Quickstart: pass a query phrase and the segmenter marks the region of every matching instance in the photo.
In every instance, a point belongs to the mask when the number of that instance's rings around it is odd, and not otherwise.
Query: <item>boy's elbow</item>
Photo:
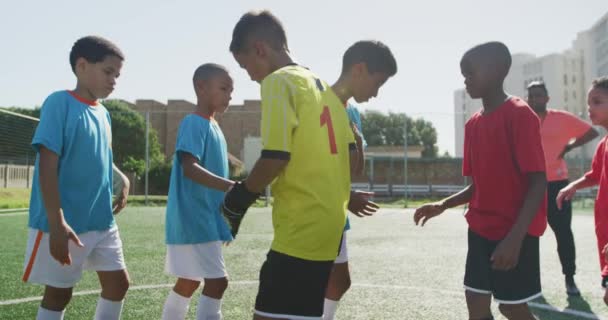
[[[540,188],[546,188],[548,183],[547,180],[546,174],[543,170],[543,172],[536,172],[531,174],[531,183],[532,183]]]
[[[130,189],[130,181],[124,174],[123,176],[123,184],[126,189]]]

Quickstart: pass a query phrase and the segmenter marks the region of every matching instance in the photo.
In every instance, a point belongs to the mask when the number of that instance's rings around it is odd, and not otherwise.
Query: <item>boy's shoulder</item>
[[[508,100],[497,110],[497,121],[517,121],[523,119],[536,119],[540,121],[538,116],[528,104],[526,101],[519,97],[515,96],[508,97]]]
[[[262,86],[268,85],[272,85],[278,83],[285,84],[292,89],[303,88],[309,87],[303,84],[308,83],[312,81],[319,81],[326,86],[325,82],[319,79],[312,71],[305,67],[295,64],[286,66],[275,71],[263,79]]]
[[[44,102],[42,107],[52,106],[55,107],[59,105],[65,105],[69,103],[69,98],[70,96],[68,91],[64,90],[61,90],[53,92],[47,96]]]
[[[584,121],[578,117],[574,114],[570,112],[564,110],[554,109],[548,109],[547,112],[547,116],[553,118],[563,121],[577,120]]]
[[[210,122],[215,121],[208,118],[195,113],[190,113],[183,118],[180,124],[180,128],[183,130],[208,130],[212,127]]]
[[[511,96],[505,103],[505,111],[516,113],[536,115],[536,114],[528,104],[526,101],[519,97],[515,96]]]

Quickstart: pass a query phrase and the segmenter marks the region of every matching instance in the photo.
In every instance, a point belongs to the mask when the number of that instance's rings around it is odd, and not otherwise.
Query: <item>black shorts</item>
[[[516,267],[507,271],[500,271],[492,269],[491,255],[500,241],[492,241],[484,238],[469,229],[468,236],[468,248],[464,284],[467,291],[485,294],[491,294],[498,303],[509,304],[518,304],[527,302],[541,296],[540,266],[539,259],[539,238],[527,235],[522,243],[519,260]]]
[[[260,282],[255,307],[255,314],[271,318],[290,319],[298,319],[321,318],[323,314],[324,300],[331,270],[335,261],[311,261],[298,258],[270,250],[260,272]]]

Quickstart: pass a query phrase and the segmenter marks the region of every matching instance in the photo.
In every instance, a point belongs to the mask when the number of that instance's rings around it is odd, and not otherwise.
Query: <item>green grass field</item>
[[[462,286],[466,248],[466,223],[462,216],[463,210],[453,210],[430,222],[423,228],[413,226],[411,210],[382,209],[375,217],[362,219],[351,217],[353,227],[349,234],[349,248],[353,285],[342,301],[337,315],[338,319],[466,319],[467,315]],[[164,274],[164,208],[133,207],[118,215],[118,222],[124,244],[125,255],[132,282],[124,308],[123,319],[158,319],[166,296],[174,279]],[[548,231],[541,242],[544,299],[535,302],[534,311],[538,318],[551,320],[608,318],[608,308],[602,303],[593,219],[589,214],[574,216],[578,271],[576,278],[583,294],[581,298],[567,299],[552,232]],[[250,319],[257,287],[258,272],[272,237],[269,209],[254,209],[247,215],[238,240],[225,248],[225,257],[231,281],[223,303],[224,319]],[[25,244],[27,214],[13,213],[0,216],[0,259],[2,266],[0,273],[0,319],[34,319],[42,287],[20,283]],[[75,289],[76,294],[66,312],[66,319],[92,319],[98,292],[86,292],[99,288],[95,273],[88,272]],[[188,319],[194,319],[196,303],[193,299]],[[494,305],[496,319],[502,319],[497,310]],[[550,308],[557,311],[544,310]]]
[[[30,189],[16,188],[0,188],[0,210],[5,209],[20,209],[29,207],[30,193]],[[415,208],[423,204],[428,202],[440,200],[442,198],[414,198],[410,199],[406,202],[403,198],[389,199],[384,199],[380,198],[375,200],[384,208]],[[144,195],[129,195],[129,205],[132,207],[140,207],[144,206],[155,207],[166,207],[167,195],[149,195],[147,204]],[[574,207],[585,212],[592,211],[594,199],[576,199],[573,203]],[[263,207],[266,205],[264,200],[258,200],[254,207]],[[5,212],[10,212],[10,210],[5,210]],[[272,197],[270,201],[272,202]]]
[[[29,206],[30,194],[30,189],[20,188],[0,188],[0,209],[4,209],[23,208]]]

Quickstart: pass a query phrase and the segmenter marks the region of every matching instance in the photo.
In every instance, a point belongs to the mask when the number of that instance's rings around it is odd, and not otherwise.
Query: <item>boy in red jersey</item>
[[[578,189],[599,185],[594,209],[597,241],[598,245],[602,279],[602,286],[606,288],[608,281],[608,234],[606,226],[608,225],[608,215],[606,214],[608,207],[608,148],[606,145],[608,142],[608,136],[606,136],[599,143],[594,156],[591,170],[579,179],[571,183],[560,191],[556,199],[558,208],[561,209],[563,201],[570,201]],[[608,128],[608,77],[603,77],[593,81],[592,86],[588,93],[588,110],[590,118],[593,124]],[[608,289],[604,296],[604,301],[608,306]]]
[[[503,89],[503,83],[511,64],[511,58],[508,48],[500,42],[490,42],[475,47],[466,52],[461,61],[461,68],[467,91],[473,99],[483,99],[483,109],[472,116],[465,127],[463,175],[471,177],[472,183],[462,191],[439,202],[424,205],[416,210],[414,217],[415,223],[424,223],[449,208],[468,203],[469,207],[466,217],[469,226],[468,237],[468,250],[464,283],[470,320],[486,320],[493,319],[490,308],[492,296],[499,304],[499,310],[506,318],[522,320],[535,319],[528,307],[527,302],[541,295],[539,256],[539,238],[546,228],[546,183],[544,155],[541,140],[539,119],[523,99],[507,95]]]

